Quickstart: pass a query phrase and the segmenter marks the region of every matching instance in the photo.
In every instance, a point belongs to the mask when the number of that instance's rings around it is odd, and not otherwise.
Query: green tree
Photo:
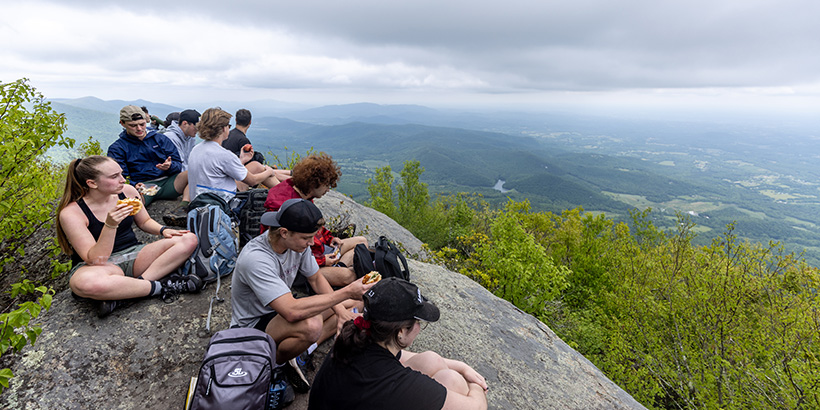
[[[63,115],[55,112],[47,101],[24,79],[8,83],[0,83],[0,274],[6,275],[19,274],[22,282],[13,285],[10,292],[12,299],[28,294],[35,294],[34,300],[21,303],[14,310],[0,314],[0,356],[11,350],[18,351],[28,343],[34,343],[42,329],[30,322],[50,307],[53,290],[42,286],[36,286],[24,278],[26,272],[7,272],[6,267],[17,258],[25,254],[25,245],[37,230],[46,229],[54,218],[54,204],[48,202],[48,198],[56,198],[60,195],[62,181],[54,175],[61,175],[61,168],[44,157],[45,151],[54,146],[73,147],[74,140],[61,136],[65,130],[65,119]],[[8,380],[12,375],[11,369],[1,369],[0,374],[0,386],[8,388]],[[54,260],[55,273],[59,273],[61,265]],[[55,255],[57,248],[52,244]]]
[[[429,205],[429,196],[427,184],[420,181],[421,174],[424,172],[424,168],[420,166],[420,162],[417,159],[412,161],[405,161],[400,175],[402,182],[398,188],[398,207],[400,215],[408,219],[413,216],[424,212]]]
[[[368,190],[370,194],[370,201],[368,205],[390,217],[395,217],[396,213],[396,207],[394,202],[393,185],[394,180],[391,167],[389,165],[376,169],[374,177],[367,179]]]
[[[547,319],[548,306],[567,286],[566,278],[570,272],[565,266],[555,265],[543,247],[537,243],[534,237],[525,231],[520,221],[522,216],[529,212],[529,202],[518,203],[510,201],[505,208],[490,224],[490,236],[476,246],[475,254],[481,262],[477,263],[479,274],[473,273],[473,276],[482,277],[496,295],[511,302],[523,310],[543,320]]]
[[[691,223],[679,215],[677,231],[662,234],[649,224],[643,224],[638,237],[617,242],[619,249],[612,279],[616,282],[604,298],[609,349],[592,360],[610,377],[647,406],[659,408],[713,408],[736,409],[759,408],[817,408],[820,395],[818,323],[817,271],[808,268],[776,243],[765,246],[740,242],[729,225],[724,235],[702,249],[691,246]]]

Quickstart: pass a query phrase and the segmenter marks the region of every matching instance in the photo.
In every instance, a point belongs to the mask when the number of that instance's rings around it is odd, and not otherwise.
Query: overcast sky
[[[48,98],[71,98],[91,95],[105,99],[141,99],[184,106],[198,101],[271,99],[320,105],[360,102],[422,104],[434,107],[471,106],[550,108],[563,106],[640,105],[675,108],[693,105],[704,108],[727,107],[755,110],[791,110],[820,113],[820,1],[697,0],[456,0],[372,1],[366,0],[286,1],[161,1],[119,2],[74,0],[57,2],[0,0],[0,82],[26,77]]]

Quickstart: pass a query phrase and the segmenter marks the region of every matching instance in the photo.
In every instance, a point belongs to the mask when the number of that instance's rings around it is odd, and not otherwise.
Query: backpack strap
[[[395,255],[402,266],[398,267],[400,271],[398,277],[405,280],[409,280],[409,268],[406,259],[396,246],[389,241],[385,236],[380,236],[375,247],[375,257],[374,261],[376,270],[383,273],[389,271],[385,265],[385,255]]]

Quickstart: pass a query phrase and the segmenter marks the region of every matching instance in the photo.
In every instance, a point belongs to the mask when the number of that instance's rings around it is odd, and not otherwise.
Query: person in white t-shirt
[[[209,108],[203,113],[197,126],[198,134],[204,141],[193,148],[189,157],[188,172],[189,183],[192,201],[197,195],[207,192],[213,192],[219,194],[228,200],[234,196],[237,190],[237,180],[247,185],[253,186],[273,176],[274,170],[267,165],[258,173],[251,173],[241,164],[248,161],[253,156],[253,152],[244,152],[238,157],[222,147],[221,143],[229,136],[231,114],[219,108]]]

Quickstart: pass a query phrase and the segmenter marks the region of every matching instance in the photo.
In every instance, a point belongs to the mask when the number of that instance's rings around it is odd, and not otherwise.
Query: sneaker
[[[313,356],[306,351],[304,351],[298,356],[294,359],[299,367],[304,370],[311,371],[315,370],[313,363]]]
[[[284,374],[283,367],[273,369],[272,382],[269,389],[269,395],[268,399],[269,405],[267,408],[276,410],[284,408],[291,404],[295,398],[294,388],[288,383]]]
[[[97,308],[97,316],[100,318],[107,316],[113,312],[120,303],[116,300],[104,300],[102,301],[98,301]]]
[[[172,212],[167,214],[162,217],[164,224],[167,226],[186,228],[187,226],[187,213],[184,209],[180,207]]]
[[[196,293],[200,291],[205,284],[199,276],[195,275],[180,276],[176,274],[171,274],[162,286],[161,295],[162,300],[167,303],[170,303],[178,299],[179,295],[183,293]]]
[[[283,366],[285,369],[285,373],[294,390],[298,393],[307,393],[310,389],[310,384],[307,379],[306,375],[307,369],[298,365],[297,358],[293,358],[288,361],[287,365]]]

